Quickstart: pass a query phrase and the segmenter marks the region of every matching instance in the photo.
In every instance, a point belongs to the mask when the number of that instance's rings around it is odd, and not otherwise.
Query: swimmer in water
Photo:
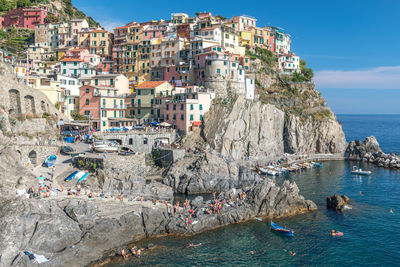
[[[201,243],[197,244],[191,243],[186,247],[191,248],[193,247],[194,248],[199,246],[203,244]]]
[[[389,210],[390,213],[394,213],[392,209]]]
[[[359,194],[362,196],[364,196],[364,195],[360,190]]]
[[[250,252],[250,254],[254,254],[255,253],[252,249]]]

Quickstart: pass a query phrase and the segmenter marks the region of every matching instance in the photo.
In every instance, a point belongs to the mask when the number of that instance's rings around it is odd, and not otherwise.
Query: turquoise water
[[[377,168],[371,165],[361,164],[361,167],[373,171],[373,175],[369,177],[352,176],[349,171],[354,163],[339,162],[326,162],[321,169],[312,169],[297,174],[279,178],[276,182],[281,183],[285,178],[296,182],[305,198],[313,200],[319,207],[318,211],[275,221],[295,230],[295,237],[289,238],[270,231],[265,222],[253,221],[241,224],[233,225],[188,238],[180,237],[167,237],[143,241],[136,245],[143,246],[151,242],[159,247],[144,254],[142,258],[125,262],[121,261],[108,266],[338,266],[400,266],[400,193],[400,172]],[[368,131],[373,129],[366,116],[353,117],[339,116],[346,133],[355,138],[362,138],[369,135]],[[326,197],[335,193],[346,194],[351,200],[354,209],[341,213],[326,209]],[[393,151],[391,145],[399,145],[395,131],[383,133],[388,139],[380,140],[383,148]],[[364,133],[359,129],[353,131],[348,126],[356,124],[369,124]],[[341,237],[331,237],[328,232],[332,229],[339,230],[345,234]],[[204,244],[197,248],[185,248],[189,242]],[[296,251],[296,256],[290,256],[284,249]],[[387,127],[393,127],[391,118]],[[394,213],[389,213],[389,209],[393,209]]]

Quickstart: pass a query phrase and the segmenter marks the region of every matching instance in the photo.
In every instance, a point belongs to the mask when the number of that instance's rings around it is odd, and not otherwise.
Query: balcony
[[[127,107],[127,105],[125,104],[121,105],[113,105],[112,107],[102,106],[101,109],[126,109]]]

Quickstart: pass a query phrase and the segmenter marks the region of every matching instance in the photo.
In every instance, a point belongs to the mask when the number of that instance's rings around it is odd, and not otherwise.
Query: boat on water
[[[294,235],[294,231],[293,230],[279,225],[271,221],[270,226],[271,224],[271,229],[275,231],[283,234],[288,236],[292,236]]]
[[[324,165],[322,163],[316,162],[311,162],[311,164],[317,167],[321,167]]]
[[[371,175],[372,173],[371,171],[367,171],[363,170],[357,166],[353,166],[353,168],[351,172],[352,174],[365,175]]]
[[[55,164],[57,158],[56,155],[52,155],[48,157],[47,157],[44,163],[47,167],[51,167],[52,166]]]
[[[79,172],[80,171],[75,171],[72,173],[63,180],[65,181],[70,181],[74,179]]]

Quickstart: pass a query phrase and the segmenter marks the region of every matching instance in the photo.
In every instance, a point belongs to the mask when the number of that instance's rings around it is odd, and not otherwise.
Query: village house
[[[94,68],[89,66],[90,65],[81,59],[77,58],[64,58],[60,61],[61,63],[61,74],[64,75],[71,77],[80,78],[88,78],[93,76],[97,74]]]
[[[280,72],[286,74],[299,73],[301,72],[300,67],[300,58],[294,54],[293,53],[291,54],[284,54],[278,57],[278,67]]]
[[[173,125],[178,129],[186,133],[200,127],[202,123],[204,114],[210,109],[212,101],[215,96],[214,92],[207,89],[201,89],[197,86],[191,86],[184,88],[176,88],[174,94],[171,99],[164,99],[161,105],[163,110],[156,112],[164,115],[164,121],[165,121]],[[158,99],[159,102],[162,99]]]
[[[79,110],[80,114],[89,117],[94,127],[100,131],[104,131],[113,127],[128,126],[132,124],[133,120],[126,118],[126,111],[125,98],[130,93],[128,80],[124,75],[112,74],[106,75],[96,75],[92,80],[92,84],[88,85],[84,85],[80,87],[80,93]]]
[[[3,28],[13,27],[20,28],[25,28],[34,29],[36,25],[45,23],[45,20],[48,14],[51,14],[58,17],[58,12],[48,7],[40,6],[42,7],[33,6],[31,7],[25,7],[9,10],[3,17],[3,22],[2,24]]]
[[[68,119],[72,120],[71,114],[75,111],[79,112],[79,104],[80,88],[80,84],[79,79],[63,75],[57,75],[57,80],[60,84],[61,92],[63,92],[64,102],[63,100],[63,104],[61,107],[61,111]]]
[[[173,86],[169,82],[165,81],[147,81],[138,85],[135,90],[136,92],[136,96],[134,99],[134,109],[133,107],[134,112],[133,114],[137,119],[139,123],[147,122],[151,122],[155,116],[155,100],[157,97],[168,96],[172,95]]]

